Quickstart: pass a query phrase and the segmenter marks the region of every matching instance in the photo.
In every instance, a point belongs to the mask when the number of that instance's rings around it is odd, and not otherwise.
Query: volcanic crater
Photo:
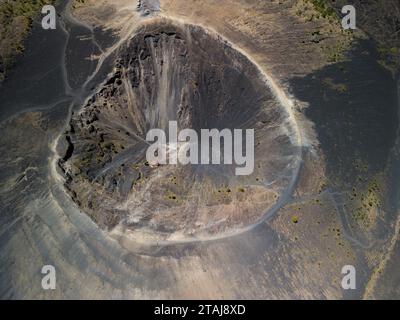
[[[80,209],[102,228],[111,231],[117,227],[133,236],[145,236],[159,240],[184,239],[210,237],[233,233],[257,223],[271,210],[277,206],[281,198],[290,193],[298,170],[299,148],[292,141],[296,133],[287,111],[272,90],[261,71],[252,61],[221,37],[199,26],[178,23],[163,20],[145,24],[128,40],[119,47],[112,72],[78,112],[73,113],[67,129],[62,137],[64,147],[58,163],[64,179],[64,186]],[[151,166],[146,160],[146,151],[149,145],[145,139],[148,131],[155,128],[167,130],[170,121],[177,121],[179,130],[190,128],[198,132],[202,129],[255,129],[255,161],[254,172],[247,176],[235,176],[235,165],[169,165]]]

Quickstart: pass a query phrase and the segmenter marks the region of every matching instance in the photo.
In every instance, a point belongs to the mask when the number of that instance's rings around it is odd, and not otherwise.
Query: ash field
[[[56,30],[43,30],[38,13],[24,42],[24,52],[16,55],[0,86],[0,299],[400,299],[400,294],[400,198],[399,119],[400,97],[400,5],[398,1],[351,1],[357,11],[357,30],[344,30],[341,25],[343,1],[171,0],[150,1],[112,0],[87,0],[83,1],[56,1],[57,25]],[[254,129],[254,169],[250,175],[236,175],[234,165],[153,164],[146,160],[146,133],[154,128],[166,129],[172,120],[181,129]],[[55,290],[42,290],[42,270],[44,265],[55,266],[57,283]],[[342,267],[352,265],[357,271],[356,290],[342,289]]]

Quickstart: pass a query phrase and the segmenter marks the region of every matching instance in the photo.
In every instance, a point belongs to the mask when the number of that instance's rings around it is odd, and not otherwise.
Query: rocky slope
[[[186,235],[195,233],[214,234],[256,223],[277,201],[279,197],[291,183],[297,169],[298,151],[291,141],[295,133],[284,109],[274,96],[258,68],[223,40],[198,27],[187,25],[177,25],[161,19],[156,23],[148,24],[119,49],[118,56],[113,71],[79,113],[73,115],[69,129],[66,133],[66,153],[59,163],[67,179],[65,184],[76,202],[102,227],[112,228],[122,221],[124,225],[135,230],[139,228],[162,234],[181,233]],[[200,134],[200,129],[255,129],[256,143],[256,160],[254,173],[245,177],[235,176],[235,165],[164,165],[153,167],[146,161],[146,151],[150,143],[144,140],[149,129],[159,128],[168,132],[169,121],[177,121],[179,129],[192,128]]]

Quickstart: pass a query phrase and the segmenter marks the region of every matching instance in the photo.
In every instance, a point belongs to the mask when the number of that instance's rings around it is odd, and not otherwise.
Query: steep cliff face
[[[66,136],[69,146],[64,157],[59,163],[66,176],[66,186],[73,198],[99,225],[111,229],[120,223],[132,230],[144,230],[164,238],[172,234],[218,234],[256,223],[277,201],[279,197],[289,187],[296,172],[297,150],[291,143],[290,136],[294,134],[283,108],[274,96],[256,66],[223,40],[208,33],[200,27],[187,25],[177,26],[163,21],[145,27],[120,48],[113,72],[78,114],[73,115]],[[149,146],[145,136],[150,129],[159,128],[168,132],[169,121],[177,121],[179,129],[191,128],[200,133],[200,129],[255,129],[255,168],[253,174],[246,176],[235,176],[235,165],[171,165],[151,166],[146,160],[146,151]]]

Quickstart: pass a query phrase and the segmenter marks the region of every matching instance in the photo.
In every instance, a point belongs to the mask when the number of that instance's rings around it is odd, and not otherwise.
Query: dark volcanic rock
[[[264,80],[257,67],[244,56],[229,46],[226,42],[198,27],[190,26],[178,26],[167,23],[148,25],[120,48],[113,72],[94,96],[90,98],[79,114],[72,115],[70,130],[65,134],[71,144],[60,164],[71,177],[66,183],[66,188],[75,194],[74,199],[100,226],[112,228],[122,221],[132,229],[142,228],[164,234],[179,232],[189,234],[206,230],[213,233],[256,222],[275,204],[280,194],[286,190],[296,169],[298,150],[290,141],[293,131],[285,113]],[[144,156],[149,145],[145,140],[147,132],[154,127],[167,130],[169,121],[177,121],[179,128],[206,129],[255,129],[256,143],[256,160],[254,174],[244,177],[234,176],[235,165],[212,166],[188,165],[150,167]]]

